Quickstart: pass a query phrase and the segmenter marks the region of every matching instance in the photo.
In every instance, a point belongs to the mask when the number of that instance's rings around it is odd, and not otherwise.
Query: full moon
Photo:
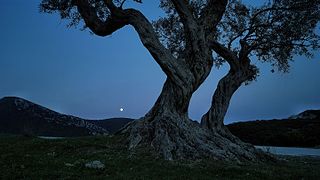
[[[122,108],[120,108],[121,113],[123,111],[125,110]]]

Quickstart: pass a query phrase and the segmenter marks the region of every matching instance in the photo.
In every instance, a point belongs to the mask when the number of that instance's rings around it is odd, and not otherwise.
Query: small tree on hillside
[[[261,7],[251,7],[242,3],[238,0],[160,0],[160,7],[165,11],[166,16],[152,23],[138,10],[133,8],[124,8],[126,0],[42,0],[40,7],[42,12],[51,13],[59,12],[61,18],[70,20],[70,25],[76,25],[82,21],[95,34],[99,36],[107,36],[127,25],[133,26],[139,36],[142,43],[159,65],[167,77],[160,95],[152,109],[143,118],[128,125],[120,132],[127,136],[129,149],[134,149],[140,146],[150,147],[166,159],[212,157],[217,159],[232,160],[262,160],[268,157],[250,145],[246,144],[235,137],[224,127],[223,122],[232,95],[242,84],[251,81],[256,78],[259,69],[251,63],[250,58],[256,56],[259,60],[270,62],[281,71],[288,71],[288,62],[296,54],[311,56],[310,50],[319,48],[319,37],[315,32],[320,16],[320,2],[316,0],[279,0],[269,1]],[[190,121],[188,115],[189,103],[192,95],[206,79],[214,65],[222,65],[225,61],[231,66],[227,75],[221,79],[212,99],[212,104],[209,110],[202,118],[200,126]],[[142,0],[131,0],[141,4]]]

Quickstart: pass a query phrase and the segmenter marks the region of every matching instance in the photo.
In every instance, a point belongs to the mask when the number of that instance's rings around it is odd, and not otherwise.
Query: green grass
[[[0,138],[0,179],[147,179],[145,180],[154,179],[320,179],[320,158],[285,157],[287,161],[281,161],[276,163],[258,164],[249,164],[226,163],[212,160],[186,161],[167,161],[155,158],[145,150],[138,154],[134,154],[127,152],[125,147],[120,142],[119,137],[97,137],[71,138],[56,140],[46,140],[33,137],[2,135]],[[103,170],[87,169],[84,164],[94,160],[101,160],[107,167]],[[72,164],[73,166],[67,166],[66,163]]]

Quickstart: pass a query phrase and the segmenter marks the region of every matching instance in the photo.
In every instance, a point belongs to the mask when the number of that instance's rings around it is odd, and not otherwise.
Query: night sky
[[[115,117],[125,117],[138,118],[142,116],[151,108],[159,94],[165,79],[164,73],[142,45],[135,31],[128,26],[108,37],[99,37],[75,28],[67,29],[65,21],[60,20],[58,15],[40,14],[38,8],[39,0],[0,0],[0,98],[7,96],[19,96],[59,112],[91,119],[101,119]],[[244,120],[282,118],[298,113],[306,109],[320,109],[320,51],[316,51],[313,59],[309,60],[304,57],[295,57],[291,67],[290,73],[286,74],[276,72],[271,74],[271,64],[256,64],[261,69],[261,75],[256,82],[252,83],[248,86],[242,86],[233,97],[225,122],[227,123]],[[220,69],[213,68],[210,76],[194,95],[190,107],[189,114],[192,119],[197,120],[208,110],[217,81],[227,72],[228,66],[226,65]],[[155,1],[146,1],[138,7],[152,20],[158,18],[162,13]],[[121,113],[120,108],[125,108]]]

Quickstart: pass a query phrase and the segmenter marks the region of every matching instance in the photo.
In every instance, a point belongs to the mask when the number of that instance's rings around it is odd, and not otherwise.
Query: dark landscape
[[[137,0],[56,0],[16,1],[0,1],[1,34],[0,56],[0,179],[243,179],[316,179],[320,179],[320,106],[319,101],[320,81],[318,77],[320,65],[320,0],[266,0],[262,1],[238,0],[161,0],[157,1]]]
[[[0,133],[5,134],[10,134],[36,136],[63,137],[76,137],[97,135],[110,134],[114,134],[128,123],[134,120],[129,118],[113,118],[102,120],[88,120],[72,116],[59,113],[21,98],[15,97],[5,97],[0,100]],[[260,120],[234,123],[227,125],[227,128],[235,135],[245,142],[257,145],[271,146],[288,147],[319,147],[320,143],[320,110],[307,110],[297,115],[294,115],[289,118],[284,119]]]
[[[320,175],[318,170],[320,166],[320,157],[296,156],[274,156],[276,160],[264,163],[236,162],[227,163],[222,161],[204,159],[195,161],[191,160],[167,161],[152,153],[152,149],[142,148],[137,152],[128,151],[121,135],[111,135],[134,119],[124,118],[115,118],[103,120],[85,120],[77,117],[61,114],[21,98],[15,97],[5,97],[0,100],[0,150],[1,158],[0,165],[2,179],[24,179],[34,177],[41,179],[76,179],[80,178],[91,179],[111,178],[118,179],[136,179],[179,179],[183,178],[190,179],[298,179],[317,179]],[[227,125],[231,132],[246,142],[258,145],[309,147],[319,146],[319,111],[309,110],[288,119],[241,122]],[[103,167],[88,168],[86,164],[99,160]],[[44,136],[53,137],[53,139],[43,139],[36,136]],[[64,137],[64,139],[54,139],[54,137]]]
[[[66,115],[53,111],[40,105],[36,104],[24,99],[16,97],[5,97],[0,100],[0,133],[17,134],[23,135],[38,136],[68,137],[86,136],[102,134],[108,134],[113,133],[118,130],[124,125],[133,120],[128,118],[113,118],[105,120],[88,120],[80,118],[74,116]]]
[[[299,114],[291,117],[283,119],[261,120],[234,123],[227,125],[228,129],[235,135],[245,142],[247,142],[256,145],[272,146],[289,147],[320,147],[320,110],[307,110]]]
[[[167,161],[152,154],[147,147],[136,153],[130,153],[121,141],[121,136],[96,136],[77,138],[70,138],[54,140],[41,139],[33,137],[6,135],[0,135],[0,167],[1,179],[209,179],[233,179],[237,180],[242,179],[281,179],[285,180],[292,179],[319,179],[320,158],[314,157],[279,156],[277,162],[257,163],[242,163],[218,161],[212,159]],[[104,168],[90,168],[86,166],[89,162],[98,161],[104,165]]]

